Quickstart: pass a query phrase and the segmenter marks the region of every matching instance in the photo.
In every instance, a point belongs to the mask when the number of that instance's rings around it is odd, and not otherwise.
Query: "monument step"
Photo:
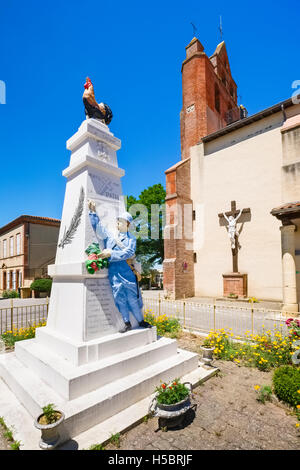
[[[167,382],[187,374],[198,368],[198,355],[190,352],[178,349],[176,354],[106,385],[75,399],[71,401],[65,400],[28,368],[21,363],[13,352],[0,356],[0,375],[19,400],[34,418],[41,412],[42,407],[49,403],[53,403],[65,413],[66,417],[62,432],[62,443],[110,417],[148,396],[160,385],[160,381]]]
[[[33,370],[46,383],[53,388],[64,398],[68,400],[72,400],[78,397],[132,373],[147,367],[152,364],[168,358],[176,354],[177,350],[177,345],[176,341],[171,339],[162,337],[156,341],[112,356],[107,358],[77,367],[66,361],[34,339],[18,342],[15,347],[16,357],[27,367]]]
[[[77,342],[52,330],[47,326],[36,329],[36,340],[44,346],[55,352],[58,355],[69,361],[75,366],[80,366],[84,364],[103,359],[150,343],[157,340],[156,326],[150,329],[138,328],[127,332],[126,334],[118,333],[111,334],[97,339],[84,342]]]

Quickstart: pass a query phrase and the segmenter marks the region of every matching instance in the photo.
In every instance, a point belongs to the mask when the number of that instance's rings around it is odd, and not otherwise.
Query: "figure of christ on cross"
[[[236,205],[236,201],[231,201],[231,211],[229,212],[218,214],[218,216],[221,220],[224,219],[228,222],[227,230],[231,243],[232,254],[233,268],[233,272],[238,272],[238,239],[239,233],[237,229],[237,221],[241,215],[246,213],[250,213],[250,208],[245,209],[241,210],[237,210]]]

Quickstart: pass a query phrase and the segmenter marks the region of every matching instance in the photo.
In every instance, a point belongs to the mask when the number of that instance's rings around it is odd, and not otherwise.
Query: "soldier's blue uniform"
[[[98,240],[104,242],[104,248],[111,250],[111,255],[108,259],[109,263],[108,272],[108,276],[111,284],[113,296],[117,307],[121,314],[125,323],[129,323],[129,312],[131,312],[139,323],[143,322],[143,315],[142,310],[143,304],[141,294],[136,277],[125,260],[134,257],[136,249],[136,238],[129,232],[120,232],[117,239],[113,238],[106,229],[102,225],[98,216],[95,212],[89,212],[90,221]]]

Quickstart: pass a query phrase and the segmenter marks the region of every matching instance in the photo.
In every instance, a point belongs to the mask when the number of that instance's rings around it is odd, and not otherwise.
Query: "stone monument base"
[[[223,274],[223,293],[224,297],[228,297],[230,293],[238,295],[240,297],[247,297],[248,282],[247,281],[247,274],[243,273],[235,272],[236,273],[231,273]]]
[[[50,403],[54,403],[56,407],[64,412],[66,417],[61,430],[61,444],[113,416],[153,393],[156,386],[160,386],[160,381],[170,381],[177,377],[181,377],[198,369],[198,355],[190,352],[178,349],[176,340],[162,337],[157,339],[156,328],[146,329],[136,329],[123,334],[118,333],[80,344],[65,342],[66,356],[62,355],[64,340],[60,337],[55,344],[55,337],[46,327],[38,329],[36,338],[16,343],[15,352],[0,356],[0,375],[19,400],[34,419],[41,413],[41,408]],[[71,358],[81,357],[83,361],[73,361],[66,359],[69,353]]]

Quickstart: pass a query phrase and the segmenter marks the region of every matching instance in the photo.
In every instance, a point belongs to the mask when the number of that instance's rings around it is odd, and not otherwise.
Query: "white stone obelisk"
[[[43,329],[42,336],[48,335],[66,337],[76,342],[90,341],[118,331],[123,322],[114,302],[106,268],[93,274],[89,274],[85,265],[88,256],[85,251],[89,244],[97,241],[89,219],[88,199],[94,200],[102,223],[112,232],[116,227],[116,219],[119,213],[124,210],[121,185],[121,178],[125,172],[118,167],[116,152],[121,146],[120,140],[113,136],[106,125],[95,119],[87,119],[81,125],[77,133],[67,141],[67,147],[71,152],[70,165],[62,173],[67,179],[65,196],[55,264],[48,267],[48,272],[53,278],[53,283],[48,316],[47,327]]]

